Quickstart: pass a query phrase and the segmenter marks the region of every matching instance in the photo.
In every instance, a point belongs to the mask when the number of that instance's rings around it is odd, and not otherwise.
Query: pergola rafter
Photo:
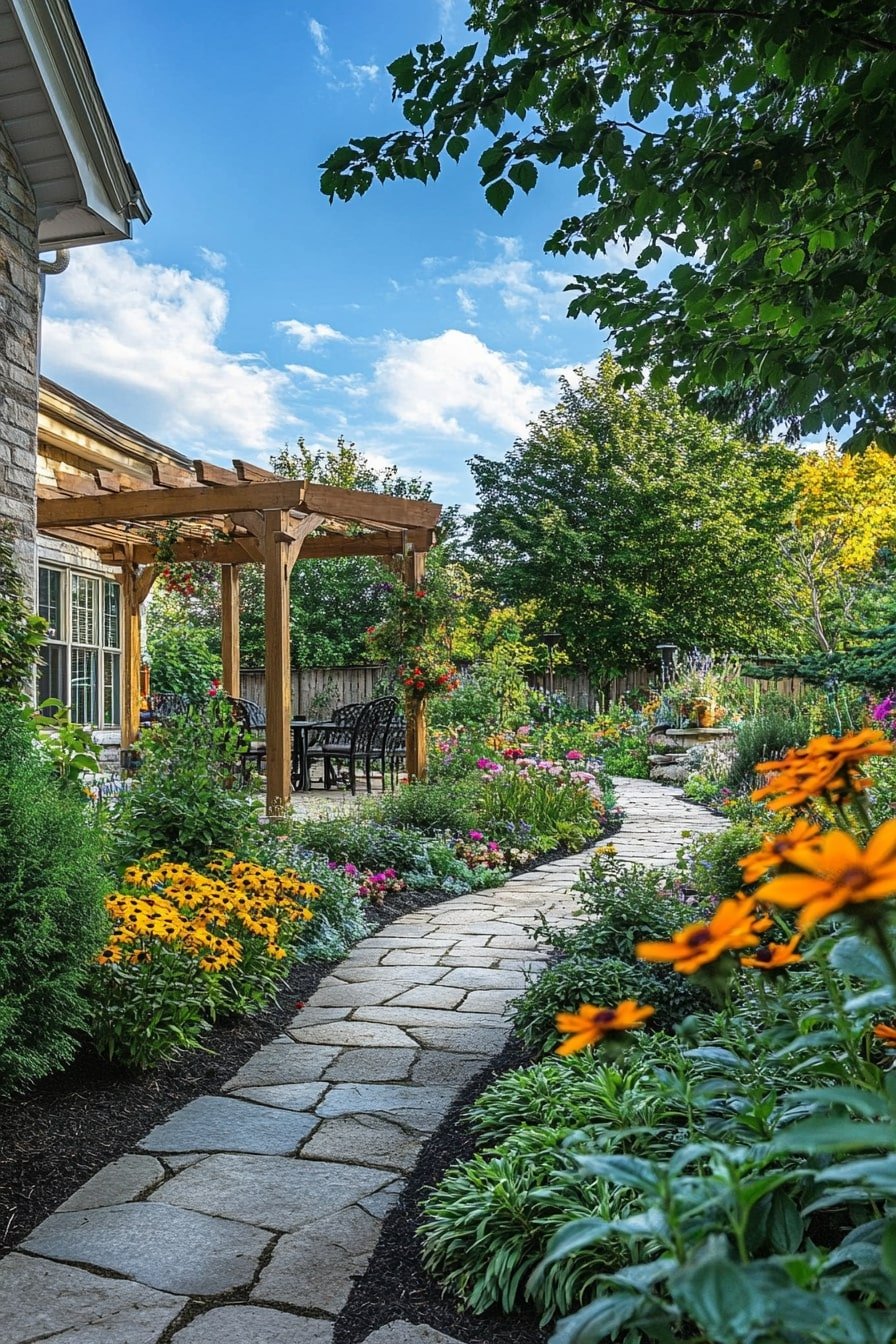
[[[54,470],[55,486],[38,485],[37,522],[39,531],[95,549],[103,561],[120,568],[123,616],[122,746],[131,745],[139,729],[140,608],[164,562],[213,562],[222,566],[222,649],[225,690],[239,696],[239,575],[242,564],[262,563],[265,571],[265,647],[267,742],[267,796],[269,812],[282,807],[290,796],[290,738],[291,692],[289,622],[289,579],[296,560],[371,554],[398,566],[406,583],[419,585],[427,552],[433,544],[441,507],[437,504],[289,479],[237,460],[232,469],[197,461],[191,470],[177,465],[153,464],[153,483],[125,472]],[[425,728],[421,718],[408,724],[408,770],[413,775],[422,773],[425,763]],[[177,540],[167,538],[160,561],[160,539],[153,524],[178,522]]]

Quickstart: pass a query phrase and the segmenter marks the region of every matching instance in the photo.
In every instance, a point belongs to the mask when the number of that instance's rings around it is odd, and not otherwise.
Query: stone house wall
[[[30,598],[33,590],[35,566],[35,481],[38,401],[38,346],[40,291],[37,245],[37,217],[33,195],[0,125],[0,518],[12,521]]]

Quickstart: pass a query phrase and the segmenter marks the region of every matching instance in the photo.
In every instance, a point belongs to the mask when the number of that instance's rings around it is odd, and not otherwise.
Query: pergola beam
[[[37,527],[42,529],[69,525],[86,525],[108,522],[136,522],[228,514],[241,510],[294,509],[303,503],[306,485],[302,482],[279,480],[272,482],[206,487],[198,486],[123,492],[115,495],[38,500]]]
[[[320,559],[353,556],[389,557],[404,554],[403,536],[417,551],[426,552],[433,544],[433,535],[430,531],[415,529],[405,533],[373,534],[350,537],[334,534],[307,537],[302,544],[300,559]],[[235,565],[263,562],[256,538],[247,536],[214,542],[193,541],[177,542],[172,545],[170,559],[178,563],[204,562]],[[124,558],[124,547],[110,546],[109,540],[93,537],[90,544],[99,548],[103,559],[110,563],[120,563]],[[142,564],[155,563],[156,549],[151,543],[134,543],[131,549],[136,561]],[[91,535],[84,532],[77,539],[82,541]],[[63,533],[59,533],[72,540],[72,533]]]

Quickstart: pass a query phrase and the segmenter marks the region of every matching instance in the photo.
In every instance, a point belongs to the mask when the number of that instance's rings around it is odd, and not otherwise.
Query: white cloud
[[[359,92],[365,83],[372,82],[378,78],[380,71],[379,67],[376,63],[356,64],[348,59],[340,64],[346,69],[348,76],[347,83],[333,85],[333,87],[352,87]]]
[[[199,249],[199,253],[202,259],[206,264],[208,268],[217,273],[223,272],[226,268],[227,264],[227,259],[226,255],[220,252],[201,246]]]
[[[571,277],[565,272],[549,270],[538,266],[524,256],[522,240],[511,236],[490,236],[479,233],[476,238],[480,246],[491,248],[496,254],[487,260],[472,260],[460,269],[439,277],[436,284],[456,286],[459,302],[464,306],[459,293],[474,290],[489,291],[497,297],[507,312],[529,337],[536,335],[544,324],[565,318],[569,299],[563,292]],[[435,262],[429,258],[428,270],[435,269]]]
[[[276,328],[295,338],[301,349],[311,349],[326,343],[347,341],[348,337],[331,326],[325,323],[308,323],[292,319],[275,322]]]
[[[383,403],[399,426],[467,439],[476,439],[476,425],[516,437],[543,406],[544,390],[528,380],[523,365],[490,348],[475,335],[457,330],[447,330],[439,336],[420,340],[393,337],[388,340],[385,352],[375,365],[376,389]]]
[[[360,373],[330,374],[307,365],[297,364],[286,364],[286,371],[303,380],[317,390],[328,389],[352,398],[365,398],[369,393],[369,387]]]
[[[477,312],[477,306],[475,301],[469,293],[460,286],[456,292],[457,301],[461,310],[473,325]]]
[[[267,365],[257,354],[231,353],[220,346],[228,314],[228,292],[220,280],[195,276],[188,270],[141,261],[127,244],[77,250],[67,271],[48,286],[42,333],[42,366],[53,377],[76,388],[142,430],[187,451],[205,447],[222,454],[237,448],[263,451],[279,443],[292,418],[284,400],[291,386],[288,375]]]
[[[366,63],[356,63],[346,58],[333,63],[331,50],[327,37],[327,29],[316,18],[308,18],[307,28],[316,51],[316,55],[314,63],[319,73],[324,77],[329,88],[336,91],[350,89],[357,93],[367,85],[377,80],[380,75],[380,67],[371,61]]]
[[[308,19],[308,30],[313,42],[319,57],[323,59],[329,55],[329,46],[326,37],[326,29],[318,20],[312,17]]]

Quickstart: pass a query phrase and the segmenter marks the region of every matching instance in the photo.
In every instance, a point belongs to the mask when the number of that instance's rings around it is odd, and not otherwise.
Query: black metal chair
[[[350,786],[354,794],[356,789],[357,767],[363,764],[367,793],[372,792],[372,773],[374,765],[378,763],[382,781],[385,788],[386,764],[385,748],[390,726],[399,712],[399,702],[393,697],[383,697],[370,703],[367,713],[359,724],[357,740],[354,746],[354,754],[350,764]]]
[[[352,795],[357,791],[358,765],[363,766],[368,793],[372,791],[372,770],[375,762],[380,762],[385,779],[385,742],[389,726],[398,709],[398,701],[393,697],[383,697],[362,705],[353,725],[350,740],[325,745],[321,748],[326,772],[329,767],[333,774],[336,762],[346,762],[348,783]]]
[[[228,696],[226,699],[231,708],[235,721],[241,726],[240,773],[244,783],[248,778],[251,765],[260,773],[266,762],[266,742],[264,736],[266,728],[265,711],[255,702]]]
[[[337,767],[341,760],[347,762],[355,724],[365,707],[364,703],[351,703],[335,710],[331,717],[332,727],[321,729],[316,741],[308,743],[306,751],[306,767],[310,783],[310,768],[313,760],[322,759],[324,767],[324,788],[330,790],[338,781]]]

